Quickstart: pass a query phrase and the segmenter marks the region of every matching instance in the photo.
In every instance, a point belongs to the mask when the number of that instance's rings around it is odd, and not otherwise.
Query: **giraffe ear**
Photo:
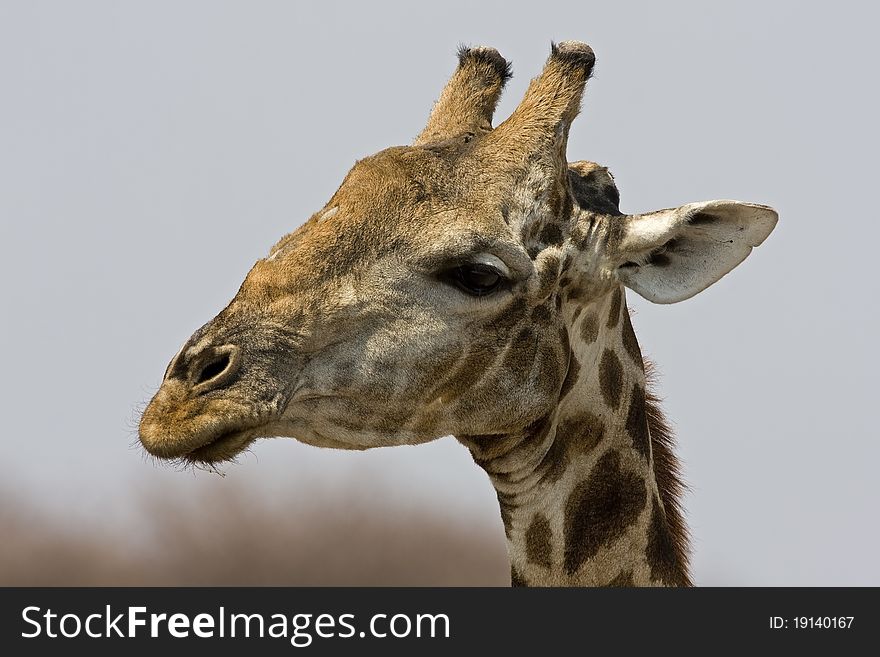
[[[618,276],[622,283],[650,301],[657,303],[675,303],[692,297],[717,281],[743,261],[755,247],[761,244],[775,227],[779,215],[769,206],[725,200],[689,204],[676,208],[625,217],[621,237],[612,259]]]

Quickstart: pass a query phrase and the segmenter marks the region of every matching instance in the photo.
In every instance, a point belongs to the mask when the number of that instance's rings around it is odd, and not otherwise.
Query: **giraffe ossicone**
[[[668,428],[654,398],[626,304],[625,287],[657,303],[679,302],[705,289],[740,263],[774,228],[778,215],[765,205],[715,200],[632,216],[620,212],[617,186],[607,169],[587,161],[567,162],[566,139],[596,58],[587,44],[567,42],[554,45],[546,64],[510,117],[493,129],[492,116],[511,67],[491,48],[461,49],[458,66],[413,145],[390,148],[356,163],[328,203],[254,265],[230,304],[194,334],[169,364],[162,384],[141,417],[139,436],[146,451],[160,458],[208,465],[232,459],[260,437],[287,436],[315,446],[351,449],[421,443],[451,434],[466,446],[495,486],[508,543],[514,585],[689,585],[687,532],[679,504],[682,486]]]

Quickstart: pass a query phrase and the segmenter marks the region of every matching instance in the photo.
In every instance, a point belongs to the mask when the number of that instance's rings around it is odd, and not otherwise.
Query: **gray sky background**
[[[735,2],[731,3],[528,2],[352,3],[236,2],[6,2],[0,4],[0,274],[3,280],[0,490],[76,517],[119,515],[119,523],[138,523],[125,506],[136,492],[197,489],[210,474],[184,474],[155,466],[132,447],[137,410],[157,387],[168,361],[191,332],[223,308],[256,258],[325,203],[355,159],[416,136],[454,64],[458,43],[492,45],[513,62],[514,75],[496,116],[506,117],[546,58],[551,40],[581,39],[595,47],[597,67],[569,145],[569,159],[593,159],[609,166],[617,177],[624,211],[645,211],[704,199],[731,198],[773,204],[782,217],[776,231],[738,270],[693,300],[673,306],[653,306],[630,293],[639,340],[660,368],[666,411],[676,425],[691,492],[686,501],[695,546],[694,571],[698,584],[880,585],[877,472],[880,444],[876,420],[877,244],[877,15],[868,3]],[[315,450],[288,440],[263,441],[227,476],[266,497],[298,489],[295,505],[338,493],[357,477],[375,481],[376,497],[500,525],[491,486],[461,446],[446,438],[431,445],[354,454]]]

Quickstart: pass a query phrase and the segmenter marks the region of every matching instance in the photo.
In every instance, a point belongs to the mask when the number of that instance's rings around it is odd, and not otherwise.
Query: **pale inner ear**
[[[676,208],[628,217],[620,248],[615,258],[618,277],[625,285],[650,301],[657,303],[674,303],[694,296],[721,278],[745,259],[754,247],[760,245],[777,224],[777,213],[768,206],[725,200],[689,204]]]

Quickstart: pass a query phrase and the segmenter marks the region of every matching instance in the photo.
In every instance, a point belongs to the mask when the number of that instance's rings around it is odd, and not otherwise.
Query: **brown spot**
[[[623,570],[616,577],[607,584],[607,587],[631,587],[635,586],[632,571],[628,570]]]
[[[603,398],[608,406],[613,409],[617,409],[620,403],[623,381],[623,374],[622,365],[616,354],[611,350],[606,348],[601,359],[599,372],[600,386]]]
[[[540,294],[545,295],[549,294],[552,287],[556,285],[558,279],[560,267],[560,262],[558,257],[554,255],[548,255],[542,265],[538,272],[540,287]]]
[[[566,354],[570,352],[570,343],[568,335],[568,329],[564,326],[559,327],[559,338],[560,344],[562,348],[563,353]]]
[[[574,353],[570,353],[568,369],[560,391],[560,399],[564,398],[571,390],[578,380],[581,367]]]
[[[562,233],[559,226],[555,223],[549,221],[543,228],[540,234],[539,240],[543,243],[549,245],[557,245],[562,243],[563,239]]]
[[[552,394],[559,390],[562,383],[563,367],[566,359],[560,345],[540,343],[533,361],[533,368],[531,376],[532,389],[539,395]]]
[[[634,473],[621,471],[619,454],[610,451],[600,459],[587,480],[578,484],[570,495],[566,503],[564,528],[565,546],[564,564],[566,572],[570,575],[574,574],[586,560],[594,556],[602,546],[618,539],[635,520],[646,504],[647,498],[644,482]]]
[[[503,203],[500,208],[501,215],[504,222],[509,225],[510,221],[510,209],[508,203]]]
[[[643,361],[641,351],[634,331],[629,312],[625,310],[623,319],[622,340],[624,348],[633,361],[641,368],[643,368]]]
[[[436,350],[432,356],[431,362],[432,368],[410,383],[409,387],[421,386],[424,391],[424,398],[427,399],[435,393],[446,376],[450,376],[456,371],[456,367],[465,356],[465,349],[463,345],[458,343],[453,343],[444,348]],[[353,362],[350,367],[352,372],[357,371]],[[389,367],[394,367],[390,362]],[[414,372],[414,376],[420,376]]]
[[[563,440],[559,440],[558,431],[552,443],[536,469],[542,476],[542,480],[552,484],[558,481],[566,470],[569,464],[570,454],[567,443]]]
[[[511,566],[511,587],[526,587],[529,585],[524,578],[520,574],[515,567],[516,566]]]
[[[586,293],[586,287],[579,284],[575,284],[567,289],[567,299],[571,301],[577,301],[582,300]]]
[[[674,539],[664,517],[659,501],[655,498],[653,502],[650,522],[648,530],[648,540],[646,552],[646,556],[653,580],[660,581],[668,585],[686,585],[686,579],[683,574],[677,558],[677,552]]]
[[[532,327],[528,326],[520,330],[513,342],[508,348],[501,366],[507,378],[512,381],[524,381],[531,372],[535,364],[537,343],[535,339],[536,334]]]
[[[572,452],[586,454],[592,451],[601,441],[604,435],[604,425],[598,416],[587,411],[583,411],[564,420],[558,425],[556,439],[570,446]]]
[[[581,337],[587,344],[595,342],[598,336],[599,327],[598,324],[598,319],[596,315],[592,313],[590,313],[583,318],[581,326]]]
[[[515,301],[499,313],[491,322],[491,328],[497,331],[504,331],[514,326],[524,318],[526,310],[526,304],[525,300],[518,297]]]
[[[617,287],[612,294],[610,309],[606,324],[607,328],[612,329],[616,327],[618,323],[621,311],[623,295],[620,287]]]
[[[580,315],[583,309],[583,307],[581,306],[577,306],[574,311],[572,321],[576,321]]]
[[[650,452],[648,430],[645,405],[645,391],[638,383],[633,386],[626,423],[626,429],[632,439],[633,446],[645,459],[649,459]]]
[[[549,322],[551,315],[550,310],[546,304],[544,304],[535,307],[532,311],[531,316],[532,321],[537,324],[545,324]]]
[[[584,249],[588,247],[589,240],[593,232],[594,225],[596,224],[597,218],[593,213],[588,213],[585,219],[579,219],[570,234],[570,239],[573,244],[580,249]]]
[[[600,443],[604,435],[604,426],[598,416],[588,412],[583,412],[565,419],[558,425],[552,444],[536,469],[543,472],[543,479],[548,482],[553,483],[559,480],[568,467],[572,459],[578,455],[589,453]]]
[[[536,513],[531,522],[525,534],[527,558],[528,562],[547,568],[551,567],[552,553],[552,532],[549,521],[543,513]]]
[[[652,265],[658,267],[665,267],[671,264],[671,260],[669,256],[665,253],[661,252],[651,256],[647,262],[647,264]]]
[[[485,343],[478,343],[473,346],[471,351],[466,358],[462,359],[449,377],[428,394],[433,397],[439,396],[448,401],[456,399],[476,384],[489,370],[496,357],[495,350]]]
[[[357,370],[356,364],[352,361],[348,361],[337,364],[333,373],[332,384],[336,390],[350,387],[354,382],[354,374]]]

